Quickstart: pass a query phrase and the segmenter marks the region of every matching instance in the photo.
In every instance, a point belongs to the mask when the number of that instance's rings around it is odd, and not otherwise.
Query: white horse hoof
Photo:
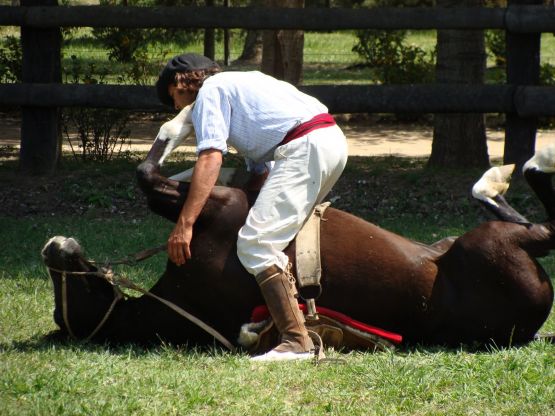
[[[516,165],[511,164],[498,167],[494,167],[485,172],[478,182],[475,183],[472,189],[472,197],[490,204],[494,206],[499,206],[493,199],[499,195],[503,196],[508,191],[511,175]]]
[[[523,167],[523,172],[525,173],[529,170],[536,170],[545,173],[555,173],[555,144],[552,144],[538,151],[537,150],[533,157],[526,162]]]

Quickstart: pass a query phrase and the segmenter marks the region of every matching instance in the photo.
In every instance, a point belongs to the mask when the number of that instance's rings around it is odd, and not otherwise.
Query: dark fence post
[[[227,27],[224,30],[224,65],[229,67],[230,63],[230,41],[231,37],[230,35],[230,31]],[[230,6],[230,0],[224,0],[224,7],[229,8]]]
[[[541,33],[514,33],[507,29],[506,36],[507,64],[506,68],[507,74],[507,83],[514,86],[535,85],[539,84],[540,62],[540,49]],[[515,113],[506,113],[506,121],[504,159],[504,164],[515,163],[519,169],[534,153],[537,127],[537,117],[522,117]],[[508,0],[508,7],[522,5],[535,5],[542,4],[543,0]]]
[[[204,28],[204,42],[203,46],[204,48],[203,55],[215,61],[215,28]],[[205,7],[213,7],[215,4],[215,0],[205,0]]]
[[[40,174],[50,173],[54,171],[60,155],[61,135],[59,109],[50,107],[22,107],[20,162],[20,167],[25,173]],[[22,78],[24,83],[61,83],[61,59],[60,55],[61,41],[60,28],[51,28],[45,29],[33,27],[21,27],[21,42],[23,51],[22,66]],[[57,6],[57,0],[21,0],[21,6]]]

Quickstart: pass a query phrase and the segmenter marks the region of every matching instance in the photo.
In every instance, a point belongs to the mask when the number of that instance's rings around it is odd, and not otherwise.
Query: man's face
[[[175,109],[179,111],[188,105],[192,104],[195,100],[195,96],[192,92],[185,88],[170,84],[168,87],[168,91],[169,95],[173,100]]]

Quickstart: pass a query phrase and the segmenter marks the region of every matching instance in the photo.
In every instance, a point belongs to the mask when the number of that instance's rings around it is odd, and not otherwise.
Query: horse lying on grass
[[[321,223],[322,292],[317,305],[340,312],[355,319],[402,335],[405,342],[429,345],[489,344],[506,346],[530,342],[550,314],[553,301],[553,288],[549,277],[535,258],[547,255],[555,246],[555,195],[550,178],[555,169],[555,146],[536,154],[524,167],[524,175],[544,205],[549,218],[545,223],[533,224],[509,206],[503,196],[513,167],[491,168],[474,186],[473,195],[488,207],[500,220],[481,224],[458,238],[448,239],[429,245],[409,240],[340,210],[328,208]],[[149,292],[169,301],[199,318],[232,343],[236,343],[241,325],[248,321],[254,308],[264,302],[254,278],[241,266],[236,254],[237,232],[244,222],[254,195],[239,188],[216,186],[195,226],[191,252],[193,257],[181,268],[169,261],[163,274]],[[79,244],[72,238],[54,237],[44,247],[42,254],[54,284],[55,304],[54,318],[61,331],[70,333],[77,339],[90,338],[96,342],[123,342],[154,343],[162,341],[193,346],[214,346],[215,337],[150,296],[122,297],[106,279],[99,278],[100,270],[85,258]],[[138,180],[152,210],[174,222],[187,195],[189,184],[165,178],[160,174],[158,162],[165,146],[155,146],[138,169]],[[294,264],[295,241],[284,250]]]

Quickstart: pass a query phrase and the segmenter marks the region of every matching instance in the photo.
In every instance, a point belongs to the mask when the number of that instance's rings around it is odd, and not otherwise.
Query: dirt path
[[[384,155],[407,156],[413,157],[418,156],[426,157],[430,155],[433,133],[432,127],[410,124],[374,123],[367,122],[351,123],[339,122],[347,137],[349,145],[349,154],[355,156],[373,156]],[[131,123],[131,142],[133,149],[147,151],[156,136],[158,129],[163,121],[137,120]],[[19,146],[20,129],[19,122],[16,118],[5,117],[0,119],[0,146]],[[492,159],[501,158],[503,154],[504,138],[504,130],[487,129],[488,143],[488,153]],[[540,149],[551,143],[555,143],[555,130],[538,130],[536,148]],[[194,146],[181,146],[182,151],[192,151]]]

